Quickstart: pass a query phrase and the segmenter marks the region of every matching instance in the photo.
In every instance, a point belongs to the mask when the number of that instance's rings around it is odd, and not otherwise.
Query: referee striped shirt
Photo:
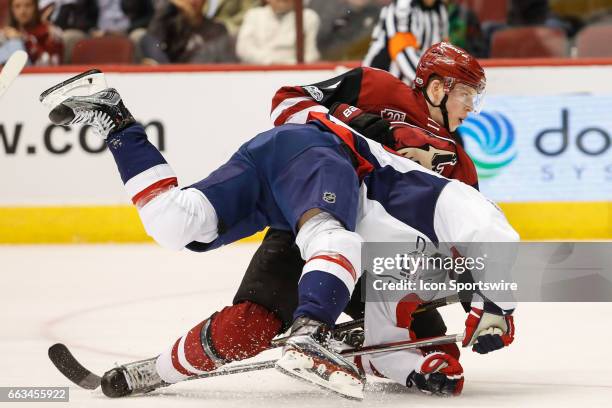
[[[373,32],[371,45],[364,60],[363,65],[385,70],[409,84],[412,84],[421,53],[434,44],[448,39],[448,33],[449,27],[447,10],[442,1],[438,0],[430,7],[424,6],[422,0],[395,0],[381,10],[379,21]]]

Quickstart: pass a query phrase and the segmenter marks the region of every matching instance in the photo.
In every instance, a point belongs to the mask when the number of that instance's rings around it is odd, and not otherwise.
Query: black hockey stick
[[[82,388],[93,390],[99,387],[102,378],[83,367],[64,344],[58,343],[50,347],[48,351],[48,356],[57,369],[67,378],[77,385]]]
[[[82,388],[93,390],[99,387],[101,383],[101,377],[93,373],[81,365],[64,344],[58,343],[50,347],[48,351],[49,358],[60,372],[71,381]],[[397,348],[388,349],[384,347],[418,348],[423,346],[455,342],[458,335],[451,335],[425,340],[395,343],[344,350],[341,354],[349,356],[379,352],[396,350]],[[274,367],[276,360],[270,360],[261,362],[239,364],[222,367],[220,369],[189,378],[191,380],[265,369]],[[450,296],[429,303],[417,309],[414,313],[418,313],[458,302],[458,296]],[[363,326],[363,319],[358,319],[336,325],[334,330],[335,334],[361,327]],[[282,346],[288,337],[282,337],[272,344],[272,348]],[[431,341],[442,341],[435,343]],[[381,346],[383,349],[378,350]]]

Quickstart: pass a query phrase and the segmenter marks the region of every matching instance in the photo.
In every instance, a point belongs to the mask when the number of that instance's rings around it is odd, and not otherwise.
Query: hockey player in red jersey
[[[486,81],[484,71],[476,59],[463,50],[448,43],[439,43],[428,49],[423,55],[417,67],[415,84],[411,87],[385,71],[366,67],[357,68],[334,78],[306,86],[285,86],[277,91],[272,101],[271,118],[276,126],[286,123],[303,123],[311,112],[328,112],[368,138],[377,141],[391,149],[446,177],[456,179],[478,189],[478,181],[475,166],[463,148],[456,129],[471,112],[476,112],[481,108]],[[291,233],[270,229],[252,260],[234,300],[238,304],[243,301],[250,301],[266,307],[286,322],[284,310],[291,310],[295,307],[294,294],[287,282],[297,278],[297,273],[303,264]],[[418,338],[445,334],[447,328],[436,310],[413,317],[410,324]],[[346,311],[353,319],[364,316],[359,293],[355,293]],[[275,281],[276,291],[284,295],[274,300],[266,299],[263,282]]]
[[[476,59],[463,50],[448,43],[441,42],[431,47],[423,55],[417,67],[415,83],[412,88],[385,71],[364,67],[354,69],[337,77],[307,86],[286,86],[278,90],[272,101],[271,118],[276,126],[286,123],[304,123],[309,112],[326,112],[331,109],[335,117],[343,118],[334,111],[339,103],[352,105],[373,116],[354,122],[349,118],[346,122],[365,136],[393,149],[409,147],[413,154],[419,148],[418,157],[431,157],[425,162],[432,162],[438,144],[451,143],[455,160],[433,170],[439,172],[446,177],[457,179],[477,188],[477,175],[473,163],[463,148],[460,138],[454,133],[470,112],[478,112],[481,108],[486,81],[484,71]],[[413,137],[404,137],[400,140],[394,139],[388,123],[382,122],[377,118],[390,122],[406,122],[430,132]]]

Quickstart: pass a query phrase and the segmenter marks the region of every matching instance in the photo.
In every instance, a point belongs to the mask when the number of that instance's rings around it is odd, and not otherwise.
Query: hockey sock
[[[303,275],[298,285],[299,305],[294,314],[294,319],[301,316],[309,317],[332,326],[345,308],[349,301],[351,294],[346,284],[342,280],[330,273],[317,270],[313,270]],[[307,262],[305,269],[309,266]]]
[[[360,273],[361,251],[362,238],[353,231],[346,230],[340,222],[330,214],[322,212],[311,217],[300,228],[296,238],[296,244],[300,249],[302,258],[307,260],[302,270],[302,274],[298,284],[298,297],[299,303],[294,315],[294,319],[303,316],[325,323],[329,326],[333,326],[349,301]]]
[[[158,373],[163,380],[170,383],[179,382],[191,376],[211,371],[228,362],[252,357],[269,347],[272,338],[277,335],[282,323],[277,317],[262,306],[247,301],[239,304],[227,307],[210,318],[200,323],[176,341],[172,347],[158,357],[156,365]]]
[[[159,192],[178,185],[176,176],[171,168],[157,148],[148,141],[144,128],[139,124],[134,124],[122,130],[109,135],[106,142],[114,158],[122,180],[134,204],[141,207]]]

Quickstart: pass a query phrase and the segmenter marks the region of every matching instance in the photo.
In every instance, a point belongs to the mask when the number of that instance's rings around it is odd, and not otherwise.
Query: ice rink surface
[[[87,391],[74,386],[59,373],[47,358],[47,347],[58,341],[66,343],[85,366],[100,375],[115,364],[157,355],[194,325],[231,300],[255,246],[240,244],[209,253],[171,252],[152,245],[0,246],[2,281],[0,288],[0,386],[70,386],[70,403],[56,403],[51,406],[96,407],[256,407],[267,408],[372,407],[525,407],[597,407],[612,406],[612,355],[610,351],[612,303],[521,304],[515,315],[517,338],[510,348],[486,356],[464,351],[461,358],[466,379],[463,396],[456,398],[429,397],[393,384],[374,380],[368,384],[365,402],[351,402],[297,382],[273,370],[192,381],[166,388],[144,396],[115,400],[106,399],[100,391]],[[450,334],[462,331],[465,315],[458,305],[443,308]],[[15,403],[19,407],[42,405],[38,403]],[[12,405],[0,402],[0,407]]]

